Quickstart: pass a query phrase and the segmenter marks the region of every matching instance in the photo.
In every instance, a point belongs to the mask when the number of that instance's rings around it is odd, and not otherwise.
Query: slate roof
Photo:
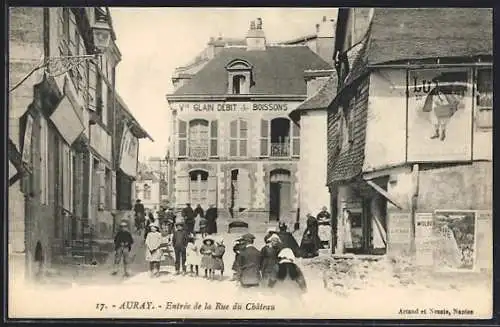
[[[376,64],[393,61],[422,58],[466,57],[470,56],[493,55],[493,9],[487,8],[375,8],[372,24],[370,52],[367,64]]]
[[[303,95],[307,93],[304,77],[304,70],[321,70],[332,69],[331,65],[326,62],[306,46],[268,46],[265,51],[248,51],[243,47],[225,48],[199,71],[195,76],[173,93],[173,95],[222,95],[227,94],[227,76],[226,65],[234,59],[242,59],[248,61],[253,67],[253,79],[255,83],[250,89],[250,94],[262,95],[266,94],[285,95]]]
[[[325,109],[331,104],[334,99],[336,95],[338,81],[337,77],[337,73],[333,73],[323,85],[322,85],[317,92],[307,99],[294,110],[289,114],[290,118],[295,121],[299,119],[301,111],[308,110]]]

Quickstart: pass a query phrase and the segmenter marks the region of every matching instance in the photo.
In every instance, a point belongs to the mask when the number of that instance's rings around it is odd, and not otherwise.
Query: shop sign
[[[408,98],[408,131],[407,158],[409,162],[463,161],[471,160],[472,146],[472,86],[470,69],[439,69],[413,70],[409,71]]]
[[[286,112],[292,109],[289,103],[279,102],[195,102],[191,103],[186,103],[172,104],[173,109],[175,109],[181,112],[219,112],[223,113],[226,112],[231,113],[240,112],[238,113],[255,111],[262,112]]]
[[[416,256],[416,260],[418,265],[429,266],[433,266],[433,250],[434,246],[433,239],[433,213],[415,213],[415,234]]]
[[[55,125],[62,136],[65,140],[67,144],[71,145],[85,129],[85,126],[82,122],[79,115],[75,110],[72,104],[67,96],[65,96],[60,103],[50,118]]]
[[[434,248],[434,264],[437,270],[448,271],[473,271],[475,267],[476,247],[476,212],[465,210],[436,210],[434,213],[434,237],[435,241]]]

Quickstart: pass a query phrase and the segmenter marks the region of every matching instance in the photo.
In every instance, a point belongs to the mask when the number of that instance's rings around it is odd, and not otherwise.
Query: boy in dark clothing
[[[148,220],[146,221],[145,228],[144,239],[146,239],[148,234],[150,230],[149,226],[156,221],[155,220],[153,213],[149,212],[148,215]]]
[[[128,224],[124,220],[120,225],[120,229],[115,236],[114,240],[115,252],[114,269],[111,275],[117,275],[119,267],[123,257],[124,274],[125,278],[129,276],[128,270],[129,258],[131,247],[133,243],[133,239],[131,233],[127,230]]]
[[[188,232],[184,230],[184,227],[182,223],[176,223],[176,229],[173,234],[172,240],[172,244],[174,248],[175,258],[175,264],[176,274],[180,274],[180,267],[182,266],[183,273],[186,273],[186,250],[189,240],[189,236]]]
[[[136,199],[136,203],[134,206],[134,214],[135,222],[136,232],[139,232],[143,227],[143,223],[145,219],[145,209],[143,204],[142,204],[140,199]]]

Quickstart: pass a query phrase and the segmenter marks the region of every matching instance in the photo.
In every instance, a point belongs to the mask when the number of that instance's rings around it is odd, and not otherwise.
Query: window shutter
[[[189,181],[190,183],[189,175],[181,175],[176,177],[176,185],[175,183],[176,191],[176,201],[175,201],[177,206],[184,206],[185,203],[190,202],[189,199]]]
[[[208,182],[208,195],[207,199],[208,205],[212,204],[216,206],[217,202],[217,176],[209,176],[208,179],[207,184]]]
[[[230,122],[230,145],[229,154],[232,158],[238,155],[238,120],[234,120]]]
[[[101,89],[102,95],[101,93],[102,103],[102,122],[105,124],[103,125],[107,125],[108,121],[108,103],[107,105],[108,99],[108,90],[107,83],[103,80],[101,83],[102,91]]]
[[[238,184],[237,188],[238,192],[238,204],[239,208],[250,208],[251,206],[251,186],[249,172],[245,169],[240,169],[238,175]]]
[[[243,120],[240,120],[240,130],[239,128],[240,133],[239,138],[240,138],[240,142],[239,151],[240,151],[239,155],[243,157],[247,157],[247,148],[248,130],[248,126],[247,121]]]
[[[106,187],[105,172],[105,168],[104,164],[100,163],[98,167],[97,175],[99,186],[99,191],[98,206],[99,210],[103,210],[105,208],[106,200]]]
[[[217,120],[212,120],[210,126],[210,156],[214,157],[218,155],[218,144],[217,140],[218,136],[218,124]]]
[[[261,129],[260,150],[260,155],[263,156],[269,156],[269,121],[267,120],[262,119],[261,122]]]
[[[180,120],[178,122],[178,155],[179,157],[183,157],[187,156],[187,125],[186,121]]]
[[[77,46],[78,40],[77,36],[78,32],[76,26],[76,22],[74,14],[70,11],[69,14],[69,45],[70,53],[73,55],[77,55],[77,50],[78,52]]]
[[[71,177],[70,170],[70,162],[69,156],[70,158],[70,152],[69,148],[65,143],[61,143],[61,155],[60,164],[62,168],[62,183],[63,185],[62,190],[63,208],[69,211],[71,210],[71,194],[70,175]]]
[[[112,171],[111,174],[111,208],[112,210],[116,210],[116,204],[117,190],[116,192],[117,187],[116,182],[117,184],[116,177],[116,171]]]
[[[94,63],[90,63],[88,66],[89,72],[88,70],[89,88],[89,99],[88,99],[90,107],[95,111],[97,110],[97,89],[96,91],[97,83],[97,71],[96,67]]]
[[[292,133],[292,156],[299,156],[300,154],[300,130],[299,126],[295,125],[296,124],[291,123]]]

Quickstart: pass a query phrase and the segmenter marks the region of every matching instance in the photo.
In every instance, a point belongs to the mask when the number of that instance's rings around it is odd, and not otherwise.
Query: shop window
[[[230,122],[230,151],[229,155],[232,157],[247,157],[247,150],[248,132],[247,121],[241,119],[237,119],[239,120],[234,120]]]
[[[218,140],[218,124],[217,120],[213,120],[210,124],[210,157],[214,157],[218,156],[218,143],[217,138]]]
[[[186,157],[187,155],[187,124],[184,120],[179,120],[178,123],[178,157]]]
[[[487,129],[492,128],[493,122],[493,71],[490,67],[490,69],[482,69],[478,70],[477,75],[477,83],[476,106],[476,121],[477,127],[483,129]]]
[[[190,120],[189,127],[189,156],[192,158],[207,158],[209,153],[209,122],[205,120],[201,119]]]

